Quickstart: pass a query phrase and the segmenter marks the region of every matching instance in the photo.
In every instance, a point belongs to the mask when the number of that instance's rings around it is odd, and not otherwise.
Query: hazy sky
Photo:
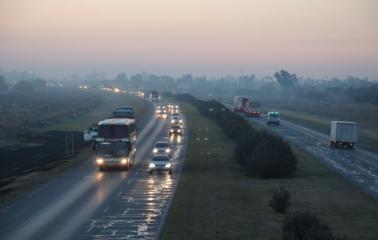
[[[88,72],[94,70],[112,73],[120,71],[131,73],[143,71],[160,74],[180,75],[184,73],[213,76],[226,75],[238,75],[243,64],[245,74],[270,75],[275,71],[284,68],[303,76],[324,77],[354,75],[378,79],[378,0],[373,0],[0,0],[0,70],[29,70],[50,76],[57,75]]]

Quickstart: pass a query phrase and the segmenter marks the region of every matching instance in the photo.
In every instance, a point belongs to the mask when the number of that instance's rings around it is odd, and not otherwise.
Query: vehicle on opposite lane
[[[268,112],[267,115],[266,124],[269,125],[273,124],[279,126],[280,124],[280,116],[279,112]]]

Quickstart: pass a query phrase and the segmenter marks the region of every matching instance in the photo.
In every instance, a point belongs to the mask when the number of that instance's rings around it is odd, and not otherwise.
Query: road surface
[[[173,150],[173,175],[159,174],[148,175],[147,170],[147,163],[151,155],[152,146],[157,139],[167,137],[168,129],[167,121],[154,115],[154,107],[150,104],[147,117],[139,126],[137,142],[137,153],[134,167],[128,171],[111,171],[99,172],[94,164],[94,159],[85,159],[82,164],[61,174],[36,190],[21,197],[12,203],[0,209],[0,238],[12,240],[37,239],[35,240],[50,239],[156,239],[158,236],[173,197],[174,193],[182,167],[186,150],[187,132],[185,128],[183,138],[171,138]]]
[[[329,136],[300,125],[281,119],[281,123],[280,126],[266,126],[265,118],[246,118],[250,121],[252,121],[266,128],[270,131],[282,137],[289,142],[299,147],[318,159],[329,168],[335,170],[361,189],[369,194],[378,200],[378,154],[361,149],[357,147],[353,150],[347,149],[338,149],[330,148],[329,143]]]

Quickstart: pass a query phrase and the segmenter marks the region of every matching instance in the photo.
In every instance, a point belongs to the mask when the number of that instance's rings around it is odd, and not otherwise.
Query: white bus
[[[136,127],[134,119],[122,119],[113,118],[100,121],[98,124],[98,132],[96,140],[96,148],[97,152],[96,157],[96,164],[101,171],[107,167],[119,166],[123,167],[130,167],[133,163],[135,158],[136,148]],[[121,151],[120,147],[125,149]],[[122,152],[122,157],[119,153]]]

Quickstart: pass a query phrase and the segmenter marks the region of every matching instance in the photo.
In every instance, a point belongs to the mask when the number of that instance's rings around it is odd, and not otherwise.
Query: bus
[[[102,170],[108,167],[119,166],[125,167],[129,167],[133,165],[135,157],[136,151],[136,147],[137,133],[136,129],[135,120],[133,119],[115,118],[111,118],[99,122],[96,140],[96,163],[99,169]]]

